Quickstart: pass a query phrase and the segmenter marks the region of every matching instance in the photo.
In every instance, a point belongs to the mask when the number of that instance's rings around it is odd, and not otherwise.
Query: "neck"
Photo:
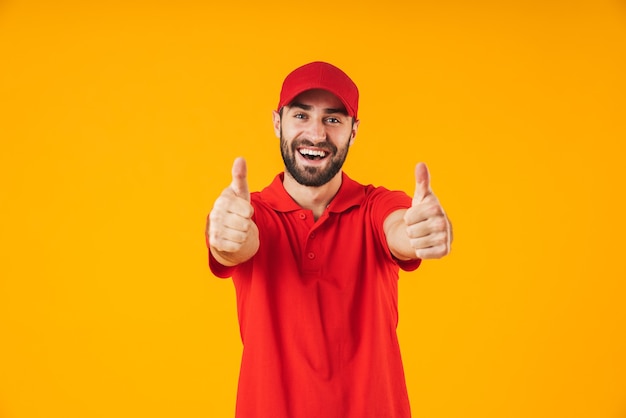
[[[295,180],[286,170],[285,173],[283,183],[285,189],[298,205],[313,212],[315,221],[322,215],[326,208],[337,193],[342,183],[342,170],[327,183],[318,187],[311,187],[302,185]]]

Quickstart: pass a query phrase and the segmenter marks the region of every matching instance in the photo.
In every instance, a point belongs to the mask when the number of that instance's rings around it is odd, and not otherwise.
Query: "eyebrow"
[[[346,109],[342,107],[343,108],[328,108],[324,109],[324,113],[327,114],[332,114],[337,113],[342,114],[348,117],[348,113]],[[305,104],[298,102],[293,102],[288,106],[291,107],[295,107],[308,111],[312,110],[313,106]]]

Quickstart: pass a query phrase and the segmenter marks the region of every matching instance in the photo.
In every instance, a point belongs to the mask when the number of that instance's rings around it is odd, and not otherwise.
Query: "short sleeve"
[[[216,277],[221,278],[230,278],[234,273],[237,269],[237,266],[225,266],[218,262],[208,248],[209,260],[209,266],[211,271]]]
[[[404,271],[410,272],[416,270],[420,265],[422,260],[418,258],[419,259],[407,260],[399,260],[394,257],[394,259],[400,268]]]

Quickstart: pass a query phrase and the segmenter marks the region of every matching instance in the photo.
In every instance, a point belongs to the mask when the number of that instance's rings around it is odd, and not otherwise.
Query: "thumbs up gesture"
[[[418,163],[415,169],[415,177],[416,185],[411,208],[407,210],[404,216],[404,220],[411,247],[418,258],[425,259],[441,258],[450,252],[452,235],[451,225],[443,209],[430,186],[430,178],[427,166],[423,163]]]
[[[236,158],[233,164],[232,171],[232,182],[220,195],[216,200],[208,218],[206,232],[211,252],[216,259],[224,265],[230,266],[242,263],[252,257],[257,251],[259,246],[258,229],[252,218],[254,210],[250,202],[250,194],[247,181],[247,168],[245,158]]]

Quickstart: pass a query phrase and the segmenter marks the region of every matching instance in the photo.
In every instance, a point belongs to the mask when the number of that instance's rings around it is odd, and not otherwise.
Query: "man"
[[[207,239],[210,268],[217,277],[232,277],[236,289],[238,313],[243,349],[236,410],[236,418],[405,418],[411,415],[396,332],[397,320],[397,284],[399,268],[410,271],[418,267],[422,259],[439,258],[449,253],[452,235],[450,221],[430,188],[427,167],[420,163],[415,168],[416,189],[412,199],[403,192],[358,184],[342,172],[342,166],[359,128],[357,85],[341,70],[325,62],[312,62],[296,69],[284,80],[277,109],[273,114],[273,124],[286,168],[261,192],[249,193],[245,160],[237,158],[232,167],[232,182],[217,199],[207,221]]]

